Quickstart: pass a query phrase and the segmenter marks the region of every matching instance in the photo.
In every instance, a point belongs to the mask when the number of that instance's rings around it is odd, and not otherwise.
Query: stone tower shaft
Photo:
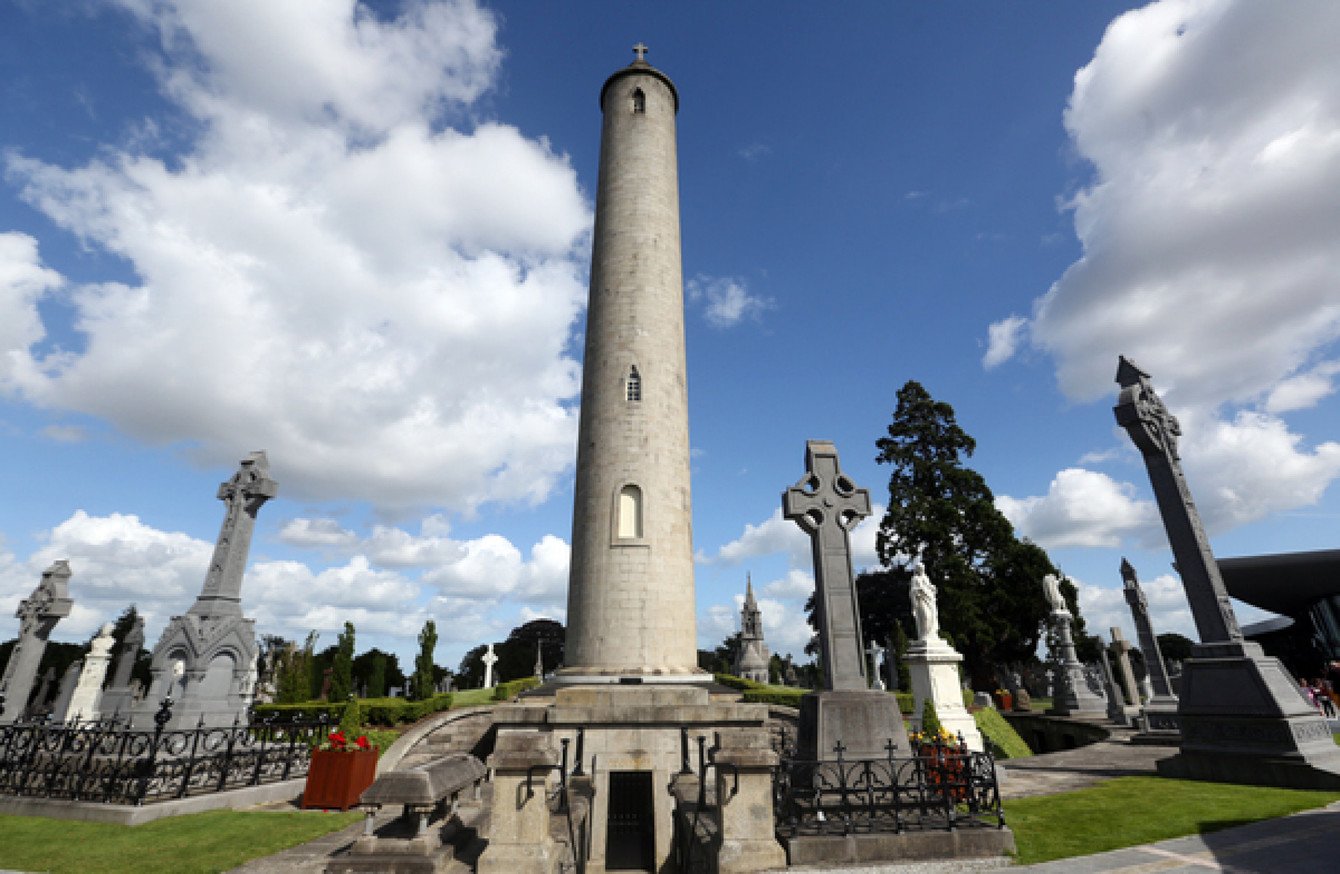
[[[685,350],[675,122],[679,99],[672,81],[640,58],[612,75],[601,90],[602,127],[575,486],[565,677],[570,680],[640,676],[651,680],[697,673]]]

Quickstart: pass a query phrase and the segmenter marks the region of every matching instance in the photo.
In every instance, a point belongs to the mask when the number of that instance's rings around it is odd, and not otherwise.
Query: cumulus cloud
[[[737,565],[749,558],[783,553],[793,568],[809,568],[812,563],[810,538],[793,522],[783,518],[781,510],[777,508],[769,518],[759,523],[746,523],[742,535],[719,548],[715,555],[698,558],[701,563]],[[860,522],[849,534],[853,566],[857,572],[880,564],[875,544],[879,525],[885,512],[884,505],[873,504],[871,515]]]
[[[1007,496],[998,496],[995,503],[1020,534],[1048,549],[1067,547],[1115,547],[1127,536],[1137,535],[1146,540],[1162,533],[1157,512],[1152,502],[1136,500],[1132,484],[1118,482],[1105,474],[1080,468],[1068,468],[1059,472],[1051,482],[1046,495],[1017,499]]]
[[[1091,399],[1110,393],[1117,353],[1131,354],[1165,384],[1177,386],[1179,404],[1204,405],[1255,400],[1305,365],[1313,352],[1340,338],[1340,302],[1334,291],[1340,255],[1333,243],[1340,228],[1340,206],[1332,194],[1340,185],[1340,57],[1333,49],[1340,8],[1325,1],[1297,3],[1285,17],[1259,4],[1218,0],[1165,0],[1127,13],[1112,22],[1091,62],[1078,73],[1064,121],[1079,153],[1093,165],[1094,179],[1071,202],[1083,254],[1037,304],[1031,329],[1033,342],[1055,356],[1060,387],[1074,399]]]
[[[765,311],[772,308],[776,304],[769,298],[751,295],[742,279],[698,276],[688,281],[686,289],[689,300],[702,306],[704,319],[712,328],[723,329],[735,326],[745,319],[758,320]]]
[[[63,167],[12,153],[7,173],[27,201],[82,241],[126,260],[137,280],[83,284],[66,290],[82,346],[45,350],[35,302],[65,282],[41,263],[32,239],[9,233],[0,244],[0,390],[43,407],[88,413],[147,443],[181,445],[207,463],[232,464],[241,452],[264,446],[288,497],[359,499],[390,507],[431,504],[467,514],[486,501],[542,501],[571,461],[579,372],[570,346],[583,299],[584,249],[591,216],[567,158],[506,124],[470,119],[472,102],[492,86],[501,55],[493,16],[467,0],[413,3],[386,20],[352,1],[314,4],[124,2],[158,36],[161,48],[151,60],[165,92],[192,126],[189,146],[166,160],[152,136],[108,145],[86,166]]]
[[[1021,316],[1013,315],[988,326],[988,348],[982,359],[982,364],[985,369],[992,369],[1007,361],[1013,357],[1019,345],[1026,335],[1028,321]]]

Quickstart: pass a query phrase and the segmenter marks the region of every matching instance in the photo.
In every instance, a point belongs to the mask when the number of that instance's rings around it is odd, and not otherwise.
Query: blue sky
[[[1111,416],[1117,353],[1135,357],[1182,420],[1184,465],[1220,556],[1333,547],[1340,457],[1334,379],[1340,372],[1340,200],[1340,10],[1327,1],[1273,6],[1236,2],[844,4],[768,3],[205,3],[113,1],[0,5],[0,611],[9,614],[53,559],[69,558],[76,609],[54,637],[80,641],[133,600],[149,617],[149,640],[197,595],[223,510],[213,493],[249,450],[267,449],[281,495],[261,511],[242,597],[261,631],[299,638],[314,627],[327,645],[347,618],[369,644],[409,655],[425,617],[438,620],[440,664],[534,616],[562,617],[601,84],[641,40],[680,91],[679,139],[700,645],[713,646],[734,629],[746,572],[752,575],[773,649],[799,653],[810,568],[806,541],[779,516],[779,493],[801,476],[805,439],[834,439],[847,472],[883,508],[888,472],[872,462],[899,387],[914,378],[955,408],[1002,510],[1077,582],[1092,626],[1128,625],[1117,566],[1126,554],[1144,579],[1161,628],[1193,632],[1139,460]],[[873,523],[856,537],[857,565],[873,564]]]

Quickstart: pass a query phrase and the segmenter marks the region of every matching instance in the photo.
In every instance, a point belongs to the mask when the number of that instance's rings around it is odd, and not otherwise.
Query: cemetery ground
[[[296,806],[271,806],[265,810],[219,811],[166,818],[135,827],[18,816],[0,816],[0,868],[27,871],[152,874],[156,872],[220,872],[330,835],[319,852],[329,852],[329,841],[347,839],[334,833],[354,828],[362,814],[296,810]],[[1082,789],[1016,797],[1005,777],[1005,813],[1018,845],[1017,864],[1032,864],[1103,852],[1182,836],[1202,834],[1340,803],[1340,793],[1277,789],[1140,776],[1095,777]],[[1027,750],[994,710],[982,710],[977,719],[984,733],[1009,754]],[[495,689],[454,692],[452,708],[495,704]],[[796,689],[761,686],[750,690],[753,696],[794,696]],[[384,751],[400,729],[372,729],[369,733]],[[1026,779],[1027,770],[1015,769],[1014,780]],[[1072,759],[1082,750],[1067,751]]]

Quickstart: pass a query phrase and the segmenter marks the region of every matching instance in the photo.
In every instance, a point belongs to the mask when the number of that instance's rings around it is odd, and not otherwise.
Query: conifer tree
[[[352,672],[355,643],[355,630],[352,623],[345,621],[344,630],[337,638],[337,644],[332,666],[329,700],[335,702],[343,702],[349,699],[353,690]]]
[[[434,620],[427,619],[418,638],[420,650],[415,663],[415,670],[411,686],[412,697],[417,700],[423,700],[433,696],[435,687],[434,674],[434,652],[437,641],[437,634]]]

